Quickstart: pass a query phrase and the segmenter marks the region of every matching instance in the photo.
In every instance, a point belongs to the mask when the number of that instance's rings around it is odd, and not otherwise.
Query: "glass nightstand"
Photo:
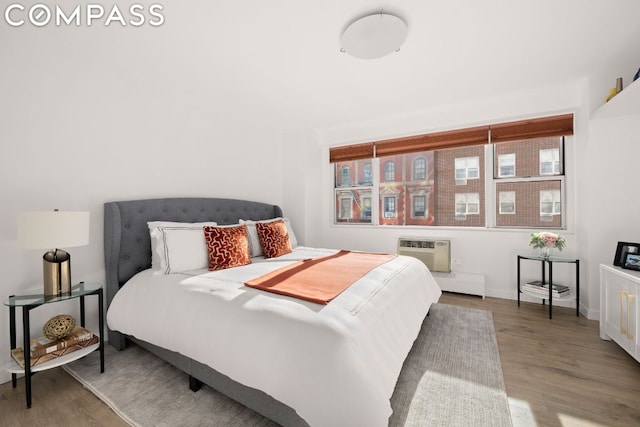
[[[104,327],[103,304],[103,289],[101,284],[80,282],[72,287],[71,291],[67,294],[46,298],[43,292],[34,292],[10,296],[4,303],[10,310],[10,342],[12,350],[17,348],[16,321],[16,308],[22,308],[23,326],[23,349],[25,365],[24,369],[14,361],[6,367],[12,376],[12,385],[15,389],[17,383],[17,375],[24,373],[25,381],[26,403],[29,409],[31,405],[31,376],[37,372],[60,366],[83,357],[95,350],[100,350],[100,361],[101,373],[104,372],[104,348],[103,333]],[[85,326],[85,296],[98,295],[98,310],[99,330],[97,334],[99,338],[99,343],[35,366],[31,366],[30,351],[31,338],[30,333],[30,311],[40,306],[78,298],[80,305],[80,326]]]
[[[518,306],[520,306],[520,294],[522,293],[542,299],[543,304],[546,299],[549,299],[549,319],[552,319],[552,312],[553,300],[574,300],[572,295],[554,297],[552,287],[553,283],[553,263],[571,263],[575,264],[575,284],[576,316],[579,316],[580,287],[579,266],[579,259],[557,257],[553,256],[549,257],[517,255],[517,296]],[[541,280],[542,284],[550,284],[548,295],[524,291],[521,286],[520,270],[521,260],[529,260],[541,262],[542,269],[541,276]],[[548,265],[548,281],[546,277],[546,265]]]

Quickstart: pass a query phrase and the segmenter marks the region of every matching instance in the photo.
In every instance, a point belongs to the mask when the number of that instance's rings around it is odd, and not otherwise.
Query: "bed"
[[[289,223],[292,252],[275,258],[252,257],[249,265],[217,271],[190,267],[191,258],[175,259],[172,264],[152,269],[152,250],[157,244],[150,236],[149,222],[237,224],[241,220],[264,222],[284,216],[279,206],[244,200],[209,198],[167,198],[111,202],[105,203],[104,220],[108,336],[110,344],[121,350],[132,342],[152,352],[188,374],[190,388],[195,391],[204,383],[276,422],[286,426],[358,425],[385,426],[391,413],[390,399],[403,363],[418,333],[431,304],[438,301],[440,289],[424,264],[410,257],[396,256],[373,269],[325,305],[244,286],[245,282],[267,271],[337,253],[335,249],[313,248],[298,245]]]

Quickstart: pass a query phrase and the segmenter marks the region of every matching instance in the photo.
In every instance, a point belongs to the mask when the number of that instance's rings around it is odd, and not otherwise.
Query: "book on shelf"
[[[65,337],[58,339],[50,339],[46,337],[32,338],[30,346],[30,357],[32,358],[42,356],[54,352],[73,345],[79,342],[89,340],[93,337],[92,331],[80,326],[75,326],[71,332]]]
[[[540,297],[547,298],[549,297],[549,291],[547,290],[543,290],[535,289],[531,288],[521,287],[521,291],[524,292],[528,293],[532,295],[536,295]],[[560,293],[552,291],[552,297],[557,298],[565,296],[570,295],[570,292],[564,292]]]
[[[549,295],[549,284],[541,281],[533,281],[521,285],[521,289],[522,289],[542,295]],[[567,295],[571,289],[566,286],[557,284],[553,284],[551,290],[553,296],[558,296]]]
[[[81,341],[63,348],[48,353],[41,356],[30,358],[30,366],[32,367],[49,361],[59,357],[90,346],[99,342],[99,337],[92,334],[91,338],[87,340]],[[22,347],[11,349],[11,353],[14,360],[23,368],[25,367],[24,353]]]

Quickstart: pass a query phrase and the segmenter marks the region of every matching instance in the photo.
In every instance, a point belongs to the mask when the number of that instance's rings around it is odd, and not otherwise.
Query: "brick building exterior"
[[[485,197],[484,146],[473,146],[462,148],[436,151],[436,216],[435,225],[444,226],[470,226],[481,227],[485,225],[485,214],[484,203]],[[466,174],[464,178],[459,173],[460,168],[456,167],[456,158],[459,163],[465,163]],[[463,213],[461,206],[463,197],[466,203],[466,208]],[[471,208],[470,203],[477,203],[477,210]],[[475,166],[477,174],[471,170]],[[465,162],[461,159],[469,159]],[[458,168],[458,176],[455,174]]]
[[[496,144],[495,149],[494,175],[498,180],[496,187],[496,225],[500,227],[516,227],[525,224],[529,227],[544,228],[558,228],[562,226],[561,205],[561,180],[513,182],[499,182],[503,179],[531,177],[557,176],[563,173],[562,168],[561,150],[558,136],[550,138],[535,138],[523,141],[515,141]],[[501,171],[501,155],[505,157],[511,155],[514,159],[512,171],[510,164]]]

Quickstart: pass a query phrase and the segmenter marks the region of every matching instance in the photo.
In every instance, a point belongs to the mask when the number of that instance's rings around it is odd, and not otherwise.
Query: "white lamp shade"
[[[398,50],[405,40],[407,36],[408,30],[404,21],[396,16],[381,12],[358,19],[347,27],[342,36],[341,42],[343,51],[357,58],[364,59],[376,59],[387,55]]]
[[[90,217],[89,212],[51,211],[43,211],[41,212],[27,212],[19,214],[18,223],[18,242],[20,247],[26,249],[54,249],[87,245],[89,243]]]

